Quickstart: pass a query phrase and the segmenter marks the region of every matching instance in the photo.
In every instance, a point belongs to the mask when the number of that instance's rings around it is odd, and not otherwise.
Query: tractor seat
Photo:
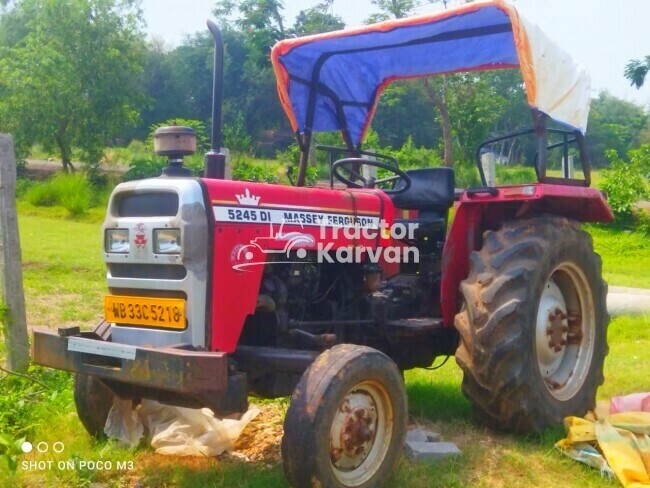
[[[403,193],[396,194],[391,197],[395,207],[403,209],[425,211],[441,211],[446,213],[453,204],[455,191],[454,180],[454,169],[445,167],[435,167],[409,170],[404,172],[411,178],[411,187]],[[402,182],[398,182],[396,189],[399,189]]]
[[[404,192],[392,196],[392,201],[396,208],[408,210],[418,210],[418,216],[414,221],[408,219],[402,220],[398,219],[394,222],[404,224],[417,223],[418,227],[415,232],[415,239],[421,252],[430,254],[439,252],[439,243],[443,241],[446,231],[448,212],[454,201],[455,194],[453,169],[444,167],[437,167],[409,170],[404,172],[411,178],[411,187]],[[401,182],[398,182],[398,189]]]

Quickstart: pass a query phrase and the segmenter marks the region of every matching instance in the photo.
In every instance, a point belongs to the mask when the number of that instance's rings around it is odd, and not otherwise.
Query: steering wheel
[[[369,189],[378,188],[388,195],[393,195],[402,193],[409,189],[411,185],[411,178],[402,170],[392,164],[380,161],[376,161],[359,158],[345,158],[337,161],[332,164],[332,174],[340,181],[350,187],[357,188],[365,188]],[[359,168],[363,165],[385,170],[393,174],[389,176],[377,179],[373,178],[365,178]]]

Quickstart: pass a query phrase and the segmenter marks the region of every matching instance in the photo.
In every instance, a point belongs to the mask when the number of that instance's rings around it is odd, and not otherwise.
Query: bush
[[[387,149],[378,150],[379,153],[385,153],[394,156],[397,160],[401,169],[410,169],[432,167],[442,166],[442,160],[435,150],[426,148],[422,146],[418,148],[414,145],[411,137],[409,136],[407,140],[401,148],[397,151],[387,152]]]
[[[482,186],[482,184],[477,166],[471,163],[458,163],[454,166],[455,176],[455,188],[469,188]]]
[[[93,194],[91,185],[85,176],[80,174],[60,174],[45,182],[33,184],[25,193],[25,199],[31,204],[35,206],[48,206],[61,205],[73,216],[83,215],[87,211],[90,206]]]
[[[150,178],[160,176],[163,168],[165,167],[167,163],[164,159],[151,156],[135,158],[130,164],[128,171],[122,176],[122,181],[129,181]]]
[[[90,206],[93,193],[90,183],[83,175],[77,174],[63,174],[55,176],[51,181],[58,198],[59,203],[73,216],[83,215],[87,211]]]
[[[32,380],[11,375],[0,380],[0,433],[15,439],[20,436],[29,436],[42,421],[44,412],[69,410],[72,406],[72,375],[66,372],[46,369],[34,366],[30,366],[28,373]]]
[[[497,184],[502,185],[513,185],[529,183],[537,183],[537,177],[534,168],[521,166],[504,166],[496,163],[496,176]]]
[[[255,182],[278,183],[280,179],[277,168],[267,166],[255,165],[245,160],[241,160],[233,169],[232,176],[233,180],[238,180]]]
[[[629,160],[630,158],[630,163],[634,168],[640,172],[642,176],[646,179],[646,182],[650,181],[650,144],[644,144],[638,148],[630,151],[628,154]]]
[[[18,199],[24,198],[29,190],[34,186],[35,182],[31,180],[23,178],[18,178],[16,183],[16,187],[15,192]]]
[[[226,147],[230,150],[234,160],[240,161],[244,154],[251,154],[253,146],[251,137],[248,133],[245,124],[245,119],[242,112],[238,112],[232,123],[225,124],[223,131],[225,148]]]
[[[184,164],[187,168],[191,170],[194,176],[199,177],[203,176],[205,167],[205,163],[204,154],[195,154],[185,158]]]
[[[610,168],[603,171],[603,182],[600,187],[608,193],[608,202],[620,222],[634,220],[636,203],[650,194],[648,179],[642,174],[644,159],[637,156],[641,153],[630,151],[631,161],[627,162],[620,158],[615,150],[607,150],[606,155],[610,162]]]
[[[59,204],[58,196],[54,187],[50,181],[37,183],[30,186],[25,193],[25,200],[35,206],[53,206]]]

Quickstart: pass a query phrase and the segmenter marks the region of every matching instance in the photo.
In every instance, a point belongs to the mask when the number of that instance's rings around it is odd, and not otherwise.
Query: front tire
[[[603,363],[608,351],[606,336],[609,317],[606,307],[607,284],[601,278],[601,258],[593,251],[591,236],[580,229],[577,223],[560,217],[546,216],[528,220],[508,222],[500,230],[485,232],[483,249],[470,255],[470,276],[460,284],[465,303],[454,321],[462,339],[455,357],[464,374],[462,387],[464,393],[471,401],[477,418],[493,428],[518,432],[538,432],[549,426],[561,425],[563,418],[570,415],[581,416],[594,407],[597,388],[603,381]]]
[[[80,420],[90,435],[97,440],[101,440],[105,439],[104,429],[108,415],[113,404],[114,395],[112,391],[96,378],[88,375],[76,374],[74,382],[74,399],[78,416]]]
[[[304,374],[293,394],[285,420],[282,447],[285,474],[292,487],[374,487],[384,485],[392,473],[401,455],[406,434],[407,418],[407,398],[401,374],[393,361],[380,352],[369,347],[350,345],[339,345],[321,354]]]

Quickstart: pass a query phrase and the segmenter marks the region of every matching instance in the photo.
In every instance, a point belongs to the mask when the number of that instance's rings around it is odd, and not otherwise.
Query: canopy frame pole
[[[306,168],[308,163],[309,155],[309,148],[311,144],[312,136],[312,132],[311,128],[306,128],[305,132],[302,136],[298,135],[299,146],[301,151],[301,154],[299,168],[296,184],[296,186],[300,187],[305,186],[306,178]]]
[[[547,152],[548,141],[547,122],[548,116],[539,110],[534,108],[532,111],[533,125],[535,134],[537,138],[538,152],[537,150],[538,158],[538,180],[541,181],[546,178]]]
[[[585,186],[589,187],[591,184],[591,165],[587,148],[584,134],[579,130],[575,130],[575,139],[576,139],[579,151],[579,155],[583,172],[584,182],[585,180]]]
[[[320,94],[329,98],[334,104],[336,108],[336,116],[339,123],[342,137],[351,154],[355,154],[356,150],[351,137],[343,109],[343,104],[333,91],[329,90],[326,85],[320,83],[320,71],[325,62],[331,55],[331,53],[323,53],[319,58],[312,73],[312,78],[309,84],[309,99],[308,103],[305,130],[303,135],[297,134],[299,147],[301,151],[301,155],[298,174],[296,184],[297,187],[305,186],[306,180],[306,170],[309,158],[309,150],[313,135],[313,125],[315,117],[315,108],[317,95]]]

